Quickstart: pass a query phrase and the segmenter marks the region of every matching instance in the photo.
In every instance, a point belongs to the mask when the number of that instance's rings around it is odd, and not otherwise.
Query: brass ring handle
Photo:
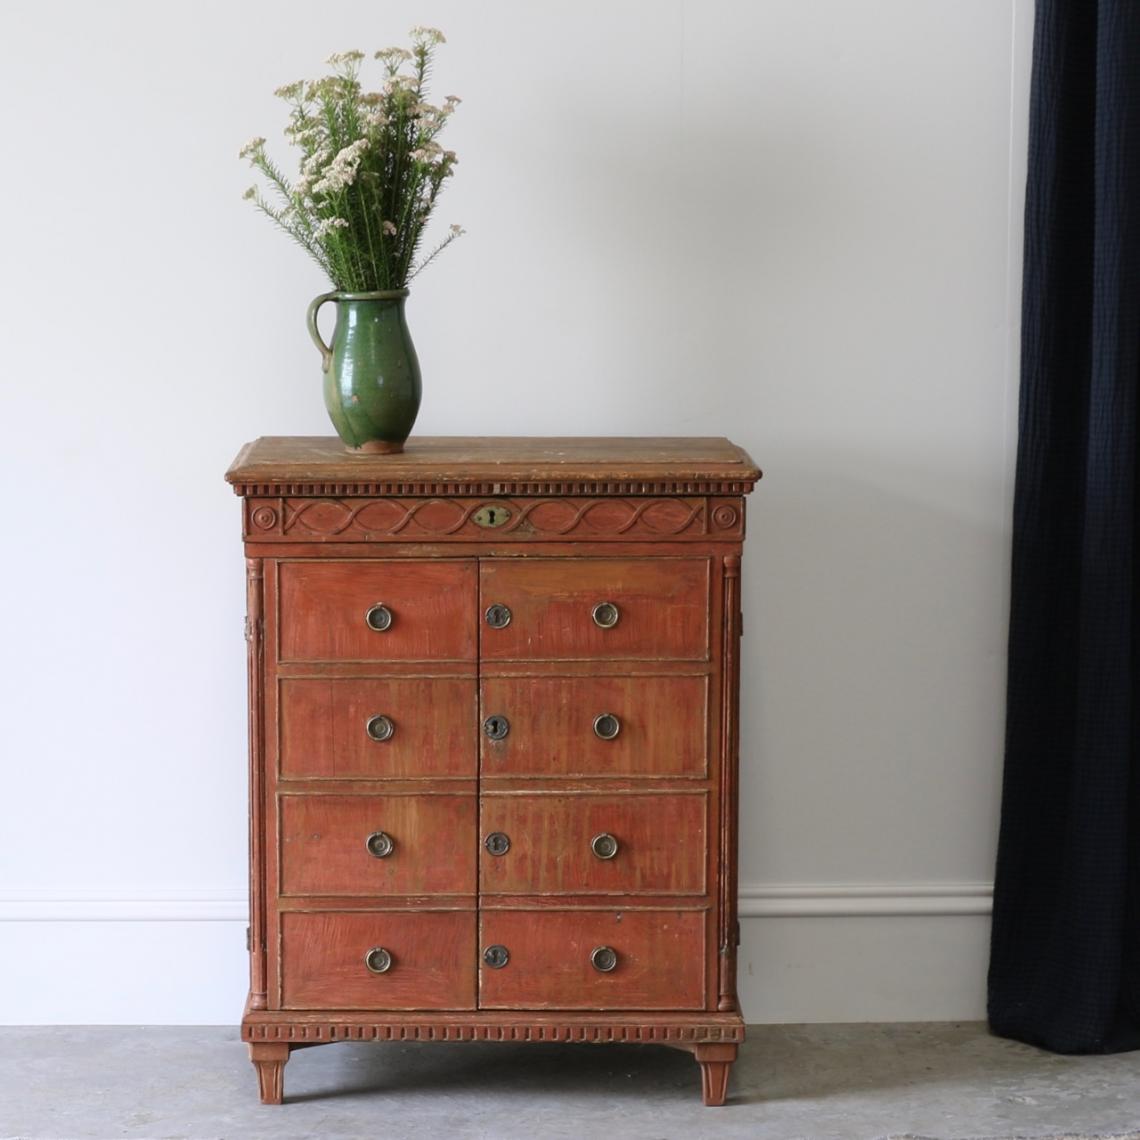
[[[508,964],[510,957],[508,949],[504,945],[495,944],[486,948],[483,953],[483,960],[490,967],[496,969],[500,969],[504,967]]]
[[[377,831],[368,836],[366,840],[366,847],[370,855],[376,858],[384,858],[390,855],[394,849],[394,840],[386,833],[382,831]]]
[[[365,622],[371,630],[378,632],[386,632],[390,627],[393,620],[393,614],[387,606],[381,603],[376,603],[365,612]]]
[[[366,732],[371,739],[377,742],[383,742],[388,740],[394,735],[395,725],[391,718],[383,714],[378,714],[369,718],[366,723]]]
[[[603,713],[594,718],[593,725],[593,731],[598,738],[604,740],[613,740],[619,733],[621,729],[621,722],[619,717],[612,713]]]
[[[614,602],[604,601],[594,606],[592,612],[592,619],[599,628],[606,629],[612,628],[617,624],[620,617],[619,607]]]
[[[511,623],[512,613],[509,607],[498,602],[489,606],[485,612],[485,620],[490,627],[496,629],[503,629]]]
[[[611,833],[600,833],[591,840],[591,851],[598,859],[605,860],[613,859],[617,854],[619,847],[617,839]]]
[[[364,956],[364,961],[367,969],[374,974],[382,974],[388,972],[392,966],[393,960],[391,953],[384,947],[378,946],[370,949]]]
[[[598,972],[609,972],[614,970],[619,959],[615,950],[607,946],[599,946],[594,949],[590,956],[591,963]]]

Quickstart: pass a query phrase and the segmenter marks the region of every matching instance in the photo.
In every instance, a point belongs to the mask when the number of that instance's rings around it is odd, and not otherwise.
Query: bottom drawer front
[[[596,911],[484,911],[481,920],[479,1008],[622,1009],[698,1009],[704,1007],[706,912],[600,910]],[[502,961],[506,951],[506,964],[494,969],[486,960]]]
[[[282,915],[282,1004],[289,1009],[474,1009],[475,1003],[476,918],[474,912],[388,912],[286,913]]]

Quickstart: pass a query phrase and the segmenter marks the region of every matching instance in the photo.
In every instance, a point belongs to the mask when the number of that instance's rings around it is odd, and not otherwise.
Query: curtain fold
[[[1006,749],[989,978],[989,1018],[994,1032],[1062,1052],[1094,1052],[1140,1047],[1140,659],[1140,552],[1137,541],[1137,390],[1140,385],[1140,4],[1134,0],[1037,0],[1025,220],[1020,411],[1014,507]]]

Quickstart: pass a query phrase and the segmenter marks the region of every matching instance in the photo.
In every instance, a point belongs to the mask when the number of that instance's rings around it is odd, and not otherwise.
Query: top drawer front
[[[475,660],[476,650],[476,570],[474,561],[398,561],[362,560],[338,562],[282,562],[279,567],[279,655],[282,662],[327,661]]]
[[[580,659],[707,659],[709,643],[709,561],[696,559],[599,559],[485,560],[480,567],[481,652],[483,660]],[[506,607],[510,620],[503,626],[503,609],[491,611],[498,628],[486,614],[491,607]]]

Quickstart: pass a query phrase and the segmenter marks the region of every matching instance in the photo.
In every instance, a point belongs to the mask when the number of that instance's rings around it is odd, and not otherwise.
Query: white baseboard
[[[739,893],[739,910],[741,918],[763,918],[820,917],[986,915],[992,912],[993,883],[957,883],[935,882],[855,884],[791,884],[743,885]]]
[[[747,884],[740,891],[742,938],[738,961],[739,992],[746,1019],[753,1022],[801,1022],[971,1020],[985,1016],[985,980],[992,887],[984,883],[861,883],[857,884]],[[246,891],[238,888],[158,889],[0,889],[0,920],[11,924],[0,942],[0,1021],[6,1024],[177,1024],[232,1023],[240,1016],[247,972],[243,927],[247,921]],[[179,961],[178,984],[172,986],[168,962]]]
[[[992,883],[894,882],[852,884],[745,884],[739,891],[740,918],[983,915],[991,913]],[[154,891],[93,889],[8,889],[0,891],[0,921],[247,921],[247,901],[244,889],[207,888]]]
[[[0,890],[0,921],[53,922],[80,922],[247,921],[248,905],[246,890],[225,888],[148,890],[76,889],[8,889]]]

